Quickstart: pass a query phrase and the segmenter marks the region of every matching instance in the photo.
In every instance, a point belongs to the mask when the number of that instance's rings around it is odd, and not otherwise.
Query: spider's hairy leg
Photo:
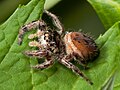
[[[48,56],[48,58],[47,56],[45,62],[41,63],[43,64],[39,64],[31,67],[38,69],[43,69],[48,67],[52,65],[53,65],[54,61],[53,58],[52,58]]]
[[[60,63],[64,65],[68,68],[70,69],[77,74],[87,81],[88,83],[92,85],[93,83],[81,72],[79,68],[74,65],[70,62],[69,63],[71,56],[72,55],[68,55],[64,56],[61,60],[59,60]]]
[[[46,23],[42,20],[38,20],[36,21],[32,21],[32,22],[25,25],[20,28],[18,38],[18,44],[21,45],[24,34],[29,31],[37,28],[41,30],[41,31],[44,30],[44,29],[46,25]]]
[[[26,51],[23,53],[27,56],[33,57],[42,58],[46,56],[47,54],[47,52],[45,51],[36,50],[32,51]]]
[[[79,60],[73,59],[77,62],[79,62],[77,63],[84,67],[84,69],[88,69],[91,68],[84,63]]]
[[[62,25],[57,16],[46,10],[44,10],[44,14],[45,13],[52,18],[53,21],[56,27],[60,30],[59,32],[60,36],[64,31],[64,29]]]

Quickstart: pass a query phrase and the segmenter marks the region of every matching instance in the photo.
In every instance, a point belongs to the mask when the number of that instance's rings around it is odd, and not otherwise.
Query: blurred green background
[[[49,11],[50,11],[58,16],[60,20],[63,24],[64,26],[66,31],[72,31],[81,30],[86,33],[90,33],[93,37],[97,38],[99,35],[104,33],[105,31],[105,30],[99,18],[94,10],[90,4],[85,0],[46,0],[45,7],[45,9],[49,9]],[[4,23],[10,16],[21,3],[21,5],[25,5],[31,0],[0,0],[0,24]]]

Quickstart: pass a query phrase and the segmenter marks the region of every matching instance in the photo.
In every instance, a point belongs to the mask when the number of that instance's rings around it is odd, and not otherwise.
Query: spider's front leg
[[[59,62],[64,65],[68,68],[69,68],[74,72],[83,78],[90,84],[92,85],[93,84],[80,70],[80,69],[71,63],[70,60],[73,59],[73,56],[69,55],[64,56],[61,60],[60,58]]]
[[[52,18],[53,21],[56,27],[60,30],[59,32],[60,36],[62,33],[63,35],[64,29],[62,25],[57,16],[46,10],[44,10],[44,14],[45,13]]]
[[[39,31],[45,31],[43,30],[47,28],[45,27],[47,26],[45,22],[42,20],[36,20],[38,21],[34,21],[25,25],[20,28],[18,38],[18,44],[21,45],[24,34],[29,31],[37,28]],[[39,33],[40,33],[41,32],[39,32]]]

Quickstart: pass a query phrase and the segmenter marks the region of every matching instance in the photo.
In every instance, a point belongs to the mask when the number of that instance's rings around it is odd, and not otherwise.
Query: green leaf
[[[113,75],[108,81],[102,88],[102,90],[113,90],[114,85],[115,75]]]
[[[120,21],[120,0],[88,0],[88,1],[93,7],[97,13],[101,20],[106,29],[106,30],[110,28],[113,24],[119,21]]]
[[[36,64],[37,64],[37,59],[27,57],[21,53],[23,52],[23,51],[32,49],[28,46],[28,44],[29,40],[27,39],[28,33],[25,36],[23,43],[20,47],[17,43],[17,41],[18,37],[17,37],[20,26],[27,23],[37,19],[41,18],[42,13],[44,4],[44,0],[32,0],[28,5],[24,6],[20,6],[15,12],[4,24],[0,26],[0,63],[0,89],[3,90],[99,90],[105,86],[106,84],[110,79],[116,72],[116,76],[114,88],[118,88],[120,84],[120,71],[118,71],[118,68],[120,68],[119,62],[120,56],[120,52],[119,54],[120,48],[120,41],[119,43],[120,37],[120,22],[117,23],[108,30],[104,35],[99,37],[96,41],[99,46],[100,50],[100,54],[98,58],[93,62],[89,64],[91,68],[89,70],[85,70],[81,69],[87,76],[89,78],[94,82],[94,85],[90,85],[83,79],[76,75],[70,70],[68,69],[64,66],[56,62],[52,67],[42,70],[36,70],[31,68],[30,66]]]
[[[46,0],[44,7],[46,9],[50,9],[51,8],[61,1],[63,0]]]
[[[27,49],[27,41],[24,41],[23,45],[22,46],[18,46],[17,41],[17,37],[19,29],[23,24],[27,23],[40,18],[42,14],[44,4],[44,0],[32,0],[28,5],[24,6],[19,6],[19,7],[14,13],[5,23],[0,26],[0,63],[0,90],[30,90],[35,87],[34,84],[33,79],[33,75],[31,71],[30,64],[30,60],[24,56],[21,52],[26,49]]]

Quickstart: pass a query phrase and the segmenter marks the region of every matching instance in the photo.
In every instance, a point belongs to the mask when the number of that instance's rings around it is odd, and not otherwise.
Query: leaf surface
[[[88,1],[93,7],[97,13],[101,20],[106,30],[107,30],[115,23],[119,21],[120,21],[120,0],[88,0]]]
[[[44,5],[44,0],[32,0],[28,5],[24,6],[19,6],[19,7],[13,14],[5,23],[0,26],[0,63],[0,89],[3,90],[30,90],[34,88],[35,87],[33,81],[33,75],[32,71],[30,67],[30,62],[29,58],[25,57],[21,52],[25,49],[29,49],[27,47],[27,41],[24,41],[23,45],[22,46],[18,46],[17,41],[18,38],[17,37],[19,29],[23,24],[30,22],[34,20],[39,19],[42,14],[43,7]]]
[[[42,70],[36,70],[31,68],[30,66],[33,65],[37,64],[37,59],[33,58],[26,57],[26,56],[22,54],[23,51],[32,49],[27,45],[30,40],[27,39],[28,33],[25,37],[21,46],[18,45],[17,42],[18,37],[17,37],[20,26],[27,23],[37,19],[41,18],[42,13],[44,4],[44,0],[32,0],[28,5],[24,6],[20,6],[15,12],[5,23],[0,26],[0,55],[0,89],[3,90],[100,90],[109,80],[117,71],[120,66],[119,64],[120,54],[120,41],[119,43],[120,37],[120,30],[119,25],[120,27],[120,22],[118,22],[107,31],[104,35],[99,37],[96,41],[100,49],[100,54],[98,58],[93,62],[88,65],[90,65],[90,69],[89,70],[85,70],[81,69],[87,76],[89,78],[94,82],[94,85],[90,85],[84,80],[80,77],[76,75],[70,70],[68,69],[64,66],[56,62],[52,67]],[[115,83],[114,88],[118,88],[120,84],[120,77],[119,72],[115,75],[118,77],[115,81]]]

